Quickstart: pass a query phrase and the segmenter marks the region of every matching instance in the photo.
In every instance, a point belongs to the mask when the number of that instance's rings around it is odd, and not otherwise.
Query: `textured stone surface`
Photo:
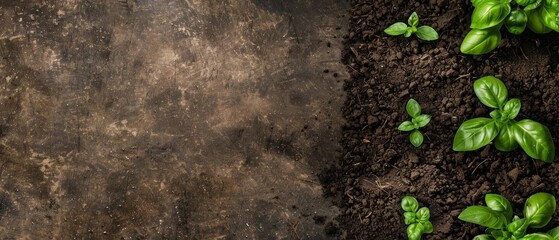
[[[339,109],[343,101],[341,79],[345,72],[339,61],[340,37],[343,33],[345,0],[104,0],[0,0],[0,147],[0,238],[8,239],[325,239],[323,222],[315,219],[332,220],[338,212],[323,195],[316,174],[325,166],[335,162],[341,116]]]

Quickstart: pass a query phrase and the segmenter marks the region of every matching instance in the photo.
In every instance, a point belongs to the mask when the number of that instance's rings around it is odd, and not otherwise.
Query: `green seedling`
[[[425,233],[427,234],[433,232],[433,224],[429,221],[430,215],[430,210],[426,207],[419,208],[419,204],[417,200],[413,197],[409,196],[405,196],[401,202],[401,206],[404,211],[404,220],[406,225],[408,225],[406,232],[409,240],[420,240],[422,235]]]
[[[494,109],[490,114],[491,118],[476,118],[465,121],[459,128],[454,138],[453,147],[453,151],[473,151],[489,144],[494,140],[496,149],[506,152],[515,150],[519,146],[523,149],[526,154],[535,159],[542,160],[547,163],[551,163],[555,157],[555,148],[551,134],[547,127],[535,121],[528,119],[517,121],[515,119],[521,108],[521,100],[514,98],[507,101],[508,93],[507,89],[502,81],[492,76],[487,76],[479,79],[474,82],[474,91],[476,95],[483,104]]]
[[[432,27],[424,25],[418,27],[419,22],[419,18],[416,12],[413,12],[408,19],[408,24],[401,22],[397,22],[393,24],[384,30],[384,32],[392,36],[404,35],[405,37],[409,37],[414,33],[418,38],[426,41],[430,41],[437,40],[439,37],[438,33]]]
[[[460,48],[461,52],[466,54],[479,55],[487,53],[495,49],[499,44],[501,40],[501,34],[500,29],[504,25],[509,32],[516,35],[523,33],[526,27],[536,33],[543,34],[554,30],[559,32],[559,0],[472,0],[472,4],[474,8],[471,19],[470,31],[465,37]]]
[[[431,121],[431,116],[426,114],[421,114],[421,108],[418,102],[413,99],[409,99],[406,105],[406,111],[408,115],[412,117],[412,121],[405,121],[399,125],[398,130],[403,131],[412,131],[409,138],[411,143],[416,147],[419,147],[423,142],[424,138],[422,134],[418,129],[425,126]]]
[[[526,234],[527,228],[543,228],[549,223],[556,208],[556,200],[553,195],[546,193],[536,193],[528,198],[525,204],[523,213],[524,219],[513,215],[512,206],[506,198],[498,194],[486,194],[485,199],[486,206],[470,206],[461,212],[458,218],[463,221],[487,227],[486,234],[476,235],[473,240],[559,240],[559,226],[546,233],[536,233]]]

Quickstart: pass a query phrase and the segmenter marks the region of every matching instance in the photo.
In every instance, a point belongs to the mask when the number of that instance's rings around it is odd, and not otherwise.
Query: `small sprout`
[[[543,125],[530,119],[526,119],[518,121],[515,120],[521,108],[521,104],[520,100],[515,98],[507,100],[508,96],[508,91],[503,82],[495,77],[487,76],[479,79],[474,82],[474,91],[476,95],[483,104],[494,109],[490,114],[491,118],[476,118],[468,120],[462,123],[457,132],[454,139],[453,146],[453,151],[473,151],[489,144],[494,141],[496,149],[503,152],[514,151],[519,145],[530,157],[550,163],[555,159],[555,146],[549,129]]]
[[[409,240],[420,240],[422,235],[425,233],[433,233],[433,224],[429,221],[430,215],[430,210],[426,207],[419,208],[419,204],[417,200],[413,197],[409,196],[405,196],[401,202],[401,206],[404,211],[404,221],[406,225],[408,225],[406,232]]]
[[[413,99],[409,99],[406,105],[406,111],[408,115],[412,117],[412,121],[405,121],[399,125],[398,130],[403,131],[413,131],[410,135],[410,141],[415,147],[419,147],[423,142],[424,139],[422,134],[418,129],[425,126],[431,121],[431,116],[426,114],[421,114],[421,108],[418,102]]]
[[[392,36],[404,35],[405,37],[409,37],[414,33],[418,38],[426,41],[430,41],[437,40],[439,36],[435,29],[429,26],[423,25],[418,27],[419,23],[419,18],[416,12],[413,12],[408,19],[408,24],[401,22],[397,22],[393,24],[384,30],[384,32]]]
[[[559,226],[545,233],[536,233],[526,234],[528,228],[542,228],[549,223],[556,208],[556,200],[553,195],[546,193],[536,193],[528,198],[525,204],[524,211],[524,219],[517,216],[512,217],[512,206],[508,200],[502,196],[497,194],[487,194],[485,197],[486,206],[470,206],[461,212],[458,218],[463,221],[483,226],[488,228],[485,232],[486,234],[477,235],[473,240],[496,240],[507,239],[530,240],[548,240],[558,239],[559,235]]]

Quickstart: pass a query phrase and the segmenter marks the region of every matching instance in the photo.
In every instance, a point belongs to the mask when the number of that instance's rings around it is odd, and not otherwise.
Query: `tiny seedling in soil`
[[[475,236],[473,240],[559,240],[559,226],[545,233],[536,233],[526,234],[527,228],[542,228],[546,226],[552,218],[552,216],[556,209],[556,200],[553,195],[546,193],[536,193],[528,198],[524,207],[524,219],[517,216],[513,217],[513,213],[511,203],[504,197],[498,194],[486,194],[485,199],[486,206],[470,206],[461,212],[458,218],[463,221],[483,226],[488,228],[485,234]]]
[[[500,29],[504,25],[510,33],[517,35],[523,33],[526,27],[539,34],[549,33],[551,30],[559,31],[559,0],[471,0],[474,9],[471,19],[470,31],[465,37],[460,48],[461,52],[466,54],[479,55],[490,52],[498,46],[501,40],[501,34]]]
[[[406,111],[408,115],[412,117],[412,121],[406,121],[399,125],[398,130],[403,131],[414,131],[410,135],[410,141],[415,147],[419,147],[423,142],[424,138],[422,134],[418,129],[425,126],[431,121],[431,116],[426,114],[421,114],[421,108],[418,102],[413,99],[409,99],[406,105]]]
[[[465,121],[459,128],[454,138],[453,147],[453,151],[473,151],[489,144],[494,140],[496,149],[506,152],[515,150],[519,146],[531,157],[535,159],[542,160],[547,163],[551,163],[555,157],[555,152],[553,140],[550,132],[547,127],[535,121],[528,119],[517,121],[515,119],[521,108],[521,100],[514,98],[507,101],[508,91],[503,82],[495,77],[487,76],[474,81],[474,91],[476,95],[483,104],[494,109],[490,114],[491,118],[476,118]]]
[[[419,204],[417,200],[413,197],[409,196],[405,196],[401,202],[401,206],[404,211],[405,224],[408,225],[407,230],[407,235],[409,240],[420,240],[422,235],[425,233],[433,233],[433,224],[429,221],[430,215],[430,210],[426,207],[419,208]]]
[[[384,32],[390,35],[395,36],[404,35],[405,37],[409,37],[414,33],[418,38],[426,41],[430,41],[437,40],[439,36],[435,29],[429,26],[423,25],[418,27],[419,22],[419,18],[416,12],[413,12],[408,19],[408,23],[407,25],[403,22],[397,22],[393,24],[384,30]]]

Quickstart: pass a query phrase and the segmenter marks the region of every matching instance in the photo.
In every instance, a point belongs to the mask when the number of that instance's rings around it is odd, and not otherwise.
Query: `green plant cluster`
[[[425,126],[431,121],[431,116],[426,114],[421,114],[421,108],[418,102],[413,99],[409,99],[406,105],[406,111],[408,115],[412,117],[412,121],[406,121],[400,124],[398,128],[401,131],[412,131],[409,138],[410,142],[416,147],[418,147],[423,143],[424,139],[423,135],[418,129]]]
[[[494,239],[499,240],[559,240],[559,226],[545,233],[536,233],[526,234],[528,228],[543,228],[549,223],[556,208],[556,198],[551,194],[539,192],[531,196],[526,200],[523,213],[524,219],[513,215],[512,204],[503,196],[496,194],[486,194],[485,199],[486,206],[470,206],[461,212],[458,218],[463,221],[483,226],[488,228],[485,234],[475,236],[473,240],[490,240]]]
[[[408,19],[408,25],[403,22],[397,22],[393,24],[384,30],[384,32],[390,35],[395,36],[403,35],[406,37],[410,37],[413,33],[419,38],[426,41],[430,41],[437,40],[439,37],[438,33],[432,27],[424,25],[418,27],[419,22],[419,18],[417,12],[413,12]]]
[[[527,27],[535,33],[543,34],[554,30],[559,32],[559,0],[471,0],[474,10],[471,19],[470,31],[465,37],[461,45],[460,49],[462,53],[476,55],[486,54],[496,48],[499,44],[501,40],[501,34],[500,29],[504,25],[509,32],[516,35],[521,34]]]
[[[409,240],[420,240],[422,235],[425,233],[427,234],[433,232],[433,224],[429,221],[430,217],[430,210],[426,207],[419,208],[419,203],[414,197],[410,196],[405,196],[401,202],[401,206],[404,211],[404,220],[406,225],[408,225],[406,232]]]
[[[511,99],[507,99],[508,95],[508,91],[503,82],[496,78],[491,76],[487,76],[479,79],[474,82],[474,91],[476,95],[483,104],[494,109],[490,114],[491,118],[476,118],[465,121],[459,128],[455,136],[453,144],[453,150],[458,151],[471,151],[476,150],[494,141],[496,149],[506,152],[514,150],[519,146],[531,157],[535,159],[542,160],[547,163],[551,163],[555,157],[555,149],[552,137],[550,131],[543,125],[535,121],[528,119],[517,121],[515,119],[519,113],[521,106],[520,100],[515,98]]]

